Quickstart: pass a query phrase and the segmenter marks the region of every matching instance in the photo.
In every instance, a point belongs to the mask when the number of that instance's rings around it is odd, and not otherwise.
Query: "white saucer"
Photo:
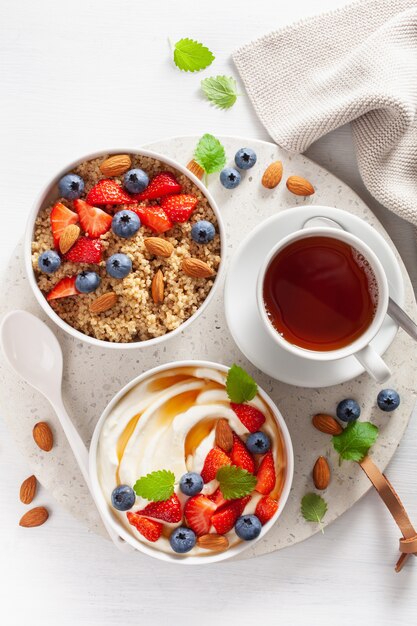
[[[288,209],[262,222],[250,234],[240,245],[229,266],[224,295],[226,319],[231,333],[236,343],[245,356],[259,369],[275,379],[293,385],[305,387],[324,387],[338,384],[354,378],[363,373],[364,369],[354,357],[320,363],[301,358],[288,352],[273,342],[262,324],[258,311],[256,299],[256,281],[262,262],[269,251],[277,242],[294,231],[301,229],[306,221],[317,215],[334,219],[346,229],[365,241],[378,256],[386,272],[391,296],[398,304],[403,305],[404,299],[404,286],[401,270],[393,252],[382,236],[367,223],[354,215],[339,209],[317,206]],[[380,355],[384,353],[395,338],[398,328],[397,324],[387,316],[379,332],[371,343]]]

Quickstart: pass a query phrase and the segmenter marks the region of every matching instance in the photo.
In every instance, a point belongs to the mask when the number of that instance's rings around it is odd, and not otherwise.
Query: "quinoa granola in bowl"
[[[25,248],[26,266],[30,284],[38,301],[47,314],[62,328],[73,335],[95,345],[126,348],[154,344],[176,334],[197,317],[209,302],[219,281],[224,234],[221,218],[215,202],[200,180],[184,167],[170,159],[152,152],[140,150],[96,154],[80,159],[55,177],[35,206],[27,226]]]

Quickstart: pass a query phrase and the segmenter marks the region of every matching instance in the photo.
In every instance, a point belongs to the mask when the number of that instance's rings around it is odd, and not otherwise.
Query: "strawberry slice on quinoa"
[[[142,192],[138,194],[133,194],[132,196],[136,201],[153,200],[167,195],[181,193],[182,187],[171,172],[160,172],[151,180],[147,188]]]
[[[70,277],[65,277],[58,282],[47,295],[47,299],[48,301],[65,297],[76,295],[80,292],[75,288],[76,276]]]
[[[86,201],[78,199],[74,201],[74,206],[79,216],[80,222],[83,229],[88,236],[92,238],[97,238],[109,231],[112,223],[112,217],[100,208],[91,205]]]

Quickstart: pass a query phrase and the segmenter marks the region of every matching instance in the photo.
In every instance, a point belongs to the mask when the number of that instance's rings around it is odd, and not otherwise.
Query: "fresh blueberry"
[[[130,258],[125,254],[121,253],[117,253],[108,258],[106,262],[106,269],[108,274],[114,278],[121,279],[127,276],[131,272],[132,268],[132,262]]]
[[[130,210],[123,210],[116,213],[113,218],[112,223],[112,229],[115,234],[120,237],[125,238],[129,238],[133,236],[139,229],[141,225],[141,222],[137,214]]]
[[[84,183],[83,179],[79,176],[75,174],[70,173],[61,178],[59,182],[58,181],[59,192],[61,196],[69,200],[74,200],[80,198],[84,190]]]
[[[195,472],[188,472],[181,477],[179,485],[180,489],[182,493],[188,496],[193,496],[201,492],[204,485],[201,475]]]
[[[177,527],[172,533],[170,537],[170,544],[172,549],[177,553],[184,553],[188,552],[195,546],[196,542],[196,535],[192,529],[185,527]]]
[[[57,252],[53,250],[47,250],[40,255],[38,259],[38,266],[41,271],[48,274],[51,274],[58,270],[61,264],[61,259]]]
[[[259,519],[256,515],[251,514],[247,515],[243,515],[238,518],[235,525],[235,531],[239,538],[246,541],[252,540],[258,537],[261,531],[262,527],[261,523]]]
[[[267,452],[270,448],[271,443],[269,438],[264,432],[259,431],[249,435],[246,441],[246,445],[249,451],[253,454],[263,454]]]
[[[149,177],[143,170],[136,168],[137,169],[132,169],[126,172],[123,183],[126,190],[131,193],[140,193],[148,186],[149,182]]]
[[[127,485],[118,485],[113,491],[111,495],[111,499],[113,507],[120,511],[126,511],[132,508],[135,503],[136,498],[135,493],[131,487]]]
[[[232,189],[236,188],[239,184],[241,180],[241,176],[239,172],[234,168],[226,167],[221,171],[220,176],[220,180],[222,185],[227,189]]]
[[[250,148],[242,148],[235,154],[235,162],[237,167],[241,169],[246,170],[252,168],[255,164],[257,160],[256,152]]]
[[[377,401],[378,407],[382,410],[386,412],[390,412],[395,410],[399,406],[400,402],[400,396],[395,390],[391,389],[385,389],[380,391],[377,397]]]
[[[202,244],[206,244],[213,240],[216,231],[214,226],[210,221],[202,220],[195,223],[192,227],[191,232],[191,236],[193,240],[197,243]]]
[[[357,420],[361,414],[361,410],[359,404],[355,400],[351,399],[344,399],[337,405],[336,414],[339,419],[345,422],[351,422]]]
[[[99,286],[101,281],[100,276],[96,272],[92,271],[83,271],[78,274],[76,278],[75,285],[76,289],[81,293],[91,293],[95,291]]]

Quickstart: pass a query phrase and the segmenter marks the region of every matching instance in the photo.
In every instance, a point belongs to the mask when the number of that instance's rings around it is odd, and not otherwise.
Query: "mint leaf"
[[[174,47],[174,63],[180,70],[193,72],[201,70],[209,66],[215,58],[211,51],[202,44],[194,40],[187,38],[183,38],[176,43]]]
[[[220,141],[210,134],[205,134],[199,141],[194,153],[194,159],[204,170],[208,174],[209,174],[222,170],[226,163],[226,156],[224,148],[220,142]]]
[[[168,499],[173,494],[174,490],[175,476],[173,472],[166,470],[162,470],[158,471],[155,471],[138,479],[133,488],[137,496],[139,496],[151,501],[163,501]]]
[[[317,494],[313,493],[308,493],[302,498],[301,503],[301,512],[303,516],[306,521],[319,523],[323,533],[323,528],[321,522],[327,510],[327,503],[322,497]]]
[[[340,460],[350,460],[360,462],[367,454],[370,448],[375,442],[378,436],[378,428],[373,424],[369,422],[360,422],[356,421],[350,423],[341,434],[332,437],[332,442],[335,449],[340,454]]]
[[[216,478],[219,482],[220,491],[226,500],[232,499],[241,498],[251,493],[256,486],[257,480],[253,474],[237,466],[230,465],[219,468],[216,474]]]
[[[222,75],[224,76],[219,76],[207,78],[201,81],[201,87],[207,99],[217,107],[223,109],[227,109],[234,105],[237,98],[236,83],[235,78]]]
[[[255,397],[258,388],[256,383],[250,375],[242,368],[235,364],[234,363],[229,370],[226,382],[226,389],[228,396],[232,402],[239,404],[250,401]]]

